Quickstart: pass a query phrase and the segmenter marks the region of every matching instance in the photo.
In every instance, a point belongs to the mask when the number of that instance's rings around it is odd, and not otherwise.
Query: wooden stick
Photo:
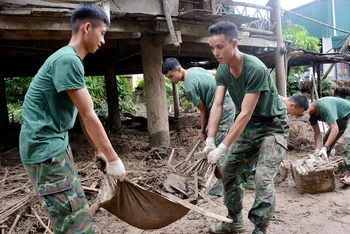
[[[170,170],[175,173],[177,173],[177,172],[173,166],[172,167],[171,162],[175,153],[175,149],[173,148],[169,157],[168,162],[167,160],[167,165]]]
[[[47,227],[40,217],[34,209],[32,207],[32,210],[39,222],[47,231],[48,233],[53,234],[55,234],[48,228],[50,227]]]
[[[8,234],[12,234],[12,233],[14,229],[14,228],[19,220],[21,216],[22,215],[17,215],[15,219],[13,224],[12,225],[8,233]]]
[[[2,220],[9,216],[20,208],[26,204],[31,200],[35,197],[34,196],[28,195],[28,196],[21,199],[16,203],[17,204],[13,206],[7,210],[2,212],[0,215],[0,220]]]
[[[199,195],[206,201],[215,207],[217,207],[217,205],[205,194],[203,192],[199,192]]]
[[[198,172],[196,172],[198,171],[194,172],[194,182],[195,194],[195,198],[198,198],[198,193],[199,195],[198,188]]]
[[[184,206],[185,207],[203,215],[213,218],[217,219],[217,220],[229,223],[231,223],[234,221],[232,220],[220,215],[218,215],[203,208],[192,204],[173,195],[169,193],[167,193],[163,191],[158,190],[158,192],[162,195],[175,202]]]
[[[199,146],[201,142],[201,140],[198,140],[195,145],[187,156],[184,162],[180,167],[180,169],[183,169],[186,165],[190,159],[193,155],[195,151],[196,151]]]
[[[49,229],[50,225],[50,218],[48,221],[47,227],[44,233],[45,234],[51,229]]]
[[[11,176],[8,177],[1,180],[0,183],[2,183],[6,180],[12,179],[15,178],[21,177],[25,175],[27,175],[27,173],[22,173],[22,174]]]
[[[99,192],[99,189],[94,188],[85,186],[82,186],[82,187],[85,191],[92,192]]]
[[[186,198],[188,198],[188,194],[184,191],[176,186],[172,184],[170,184],[170,188],[171,187],[182,194],[186,196]]]
[[[9,171],[8,170],[6,167],[5,170],[4,175],[2,179],[2,184],[0,185],[4,185],[5,183],[5,181]]]

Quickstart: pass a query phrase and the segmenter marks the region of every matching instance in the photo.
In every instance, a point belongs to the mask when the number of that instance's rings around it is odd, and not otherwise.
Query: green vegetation
[[[283,40],[287,40],[292,42],[292,48],[308,50],[309,51],[320,52],[320,40],[317,38],[309,35],[309,34],[305,27],[297,24],[293,24],[287,29],[283,29]],[[288,96],[292,95],[301,91],[300,83],[299,82],[303,76],[303,74],[305,71],[305,66],[301,66],[297,67],[292,67],[290,70],[287,82],[287,94]]]
[[[16,77],[14,78],[9,78],[5,79],[6,87],[6,96],[9,118],[10,122],[15,123],[22,123],[23,121],[21,114],[22,112],[22,104],[24,100],[24,97],[29,87],[29,85],[33,78],[31,77],[26,77],[20,78]]]
[[[184,84],[185,83],[181,82],[177,84],[179,85],[178,86],[179,104],[181,108],[182,108],[184,112],[193,112],[194,110],[194,108],[193,103],[186,99],[185,93]],[[173,90],[171,81],[169,79],[165,79],[165,83],[167,100],[168,109],[172,106],[174,102],[173,97]]]
[[[298,49],[303,49],[316,52],[320,52],[320,40],[317,38],[309,35],[308,31],[304,28],[306,27],[296,24],[291,24],[291,26],[287,29],[283,29],[283,39],[286,40],[293,42],[292,47]]]
[[[11,78],[5,79],[6,85],[6,95],[9,118],[12,123],[22,123],[23,121],[21,114],[24,97],[28,89],[29,85],[33,78],[31,77],[27,77],[25,78]],[[104,116],[108,114],[108,108],[106,98],[106,92],[104,78],[103,76],[87,76],[85,79],[87,87],[94,103],[95,112],[100,116]],[[133,95],[133,91],[126,78],[116,76],[119,96],[119,104],[121,112],[131,112],[136,111],[137,108],[134,104]]]

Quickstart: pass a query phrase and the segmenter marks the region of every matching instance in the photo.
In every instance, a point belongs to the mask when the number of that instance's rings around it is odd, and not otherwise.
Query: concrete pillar
[[[114,63],[108,63],[104,68],[104,72],[106,88],[107,99],[108,109],[108,116],[109,122],[113,128],[114,127],[119,133],[121,130],[121,122],[119,106],[119,96],[117,87],[116,76],[115,72]]]
[[[162,45],[156,45],[153,42],[152,35],[144,33],[141,39],[141,46],[143,70],[145,86],[147,113],[148,132],[149,136],[149,142],[151,146],[169,145],[169,132],[168,115],[166,94],[164,77],[161,72],[162,58]]]

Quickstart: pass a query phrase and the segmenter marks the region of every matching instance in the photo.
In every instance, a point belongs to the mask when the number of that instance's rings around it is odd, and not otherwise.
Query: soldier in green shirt
[[[242,215],[244,188],[251,171],[255,165],[255,186],[256,198],[248,216],[255,226],[253,234],[265,233],[275,210],[275,197],[274,180],[280,164],[285,157],[287,146],[287,138],[290,130],[286,113],[286,108],[279,96],[275,85],[265,65],[256,57],[240,52],[238,48],[238,31],[236,25],[230,22],[222,21],[209,27],[209,44],[214,55],[220,64],[216,74],[217,87],[208,125],[208,137],[215,137],[218,129],[222,107],[226,91],[227,89],[237,109],[238,114],[227,135],[217,148],[212,145],[207,144],[204,151],[208,151],[208,163],[215,163],[228,148],[229,152],[223,164],[223,182],[225,191],[224,202],[228,210],[228,217],[232,219],[232,223],[223,222],[210,227],[210,233],[236,233],[245,232]]]
[[[162,72],[172,83],[177,84],[181,81],[184,82],[184,88],[186,97],[200,110],[201,129],[197,137],[203,141],[207,138],[206,132],[209,115],[214,99],[216,87],[215,78],[213,74],[216,71],[209,71],[199,67],[195,67],[187,69],[184,69],[176,58],[171,57],[164,60],[162,67]],[[220,124],[217,136],[216,141],[212,138],[213,144],[218,146],[226,135],[230,127],[234,121],[235,113],[235,107],[228,93],[226,93],[225,97],[223,110],[220,116],[221,117]],[[222,195],[223,191],[221,179],[209,192],[209,195],[216,196]]]
[[[344,161],[346,170],[345,176],[339,181],[345,184],[350,185],[350,115],[350,102],[344,99],[335,97],[325,97],[317,100],[311,103],[306,117],[309,117],[310,124],[312,125],[314,132],[315,147],[316,147],[315,153],[328,159],[328,156],[337,141],[343,134],[344,140],[342,153],[342,157]],[[321,132],[318,123],[319,120],[325,122],[330,126],[323,138],[323,143]]]
[[[113,148],[102,125],[93,108],[93,103],[85,84],[83,60],[88,53],[94,53],[105,43],[104,38],[109,22],[108,17],[102,8],[95,4],[82,4],[77,7],[71,17],[72,35],[68,45],[61,48],[49,57],[38,71],[30,85],[23,104],[22,114],[24,121],[22,125],[19,139],[20,157],[44,209],[48,212],[50,221],[55,233],[84,233],[89,234],[94,233],[93,218],[78,175],[69,143],[69,137],[68,132],[73,126],[78,113],[87,133],[87,138],[91,140],[94,148],[106,163],[106,169],[108,174],[121,181],[125,179],[125,167]]]

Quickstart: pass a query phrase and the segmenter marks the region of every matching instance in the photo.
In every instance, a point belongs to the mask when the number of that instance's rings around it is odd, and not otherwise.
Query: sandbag
[[[130,181],[127,180],[123,182],[119,182],[114,185],[114,193],[112,197],[105,201],[100,203],[99,205],[111,213],[115,215],[120,219],[133,226],[142,229],[158,229],[166,226],[176,221],[188,213],[189,209],[162,196],[146,190],[140,186]]]

